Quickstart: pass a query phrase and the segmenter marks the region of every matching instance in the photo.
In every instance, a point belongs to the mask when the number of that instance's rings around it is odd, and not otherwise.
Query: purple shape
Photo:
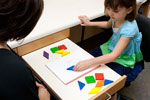
[[[49,55],[45,50],[43,53],[43,56],[47,58],[48,59],[49,59]]]

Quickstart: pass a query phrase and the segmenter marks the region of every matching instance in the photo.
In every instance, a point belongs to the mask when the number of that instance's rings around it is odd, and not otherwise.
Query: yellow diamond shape
[[[95,94],[99,92],[102,87],[96,87],[92,89],[88,94]]]

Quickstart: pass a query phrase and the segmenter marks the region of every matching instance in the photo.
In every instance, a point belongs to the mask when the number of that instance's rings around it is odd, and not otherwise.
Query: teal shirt
[[[109,41],[100,46],[101,49],[103,54],[106,54],[111,53],[122,36],[123,37],[130,37],[131,39],[127,46],[120,56],[120,57],[117,58],[114,62],[118,63],[126,67],[134,68],[134,65],[135,63],[140,61],[144,59],[143,58],[140,48],[142,37],[141,31],[140,33],[136,22],[135,20],[131,22],[129,21],[125,21],[120,27],[117,32],[113,32],[113,34],[111,38],[110,37]],[[114,22],[112,22],[112,25],[114,25]]]

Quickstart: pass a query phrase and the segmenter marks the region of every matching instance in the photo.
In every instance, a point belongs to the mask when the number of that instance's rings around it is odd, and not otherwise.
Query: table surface
[[[57,59],[61,58],[61,55],[59,54],[53,54],[50,50],[50,48],[64,44],[66,45],[67,49],[67,51],[73,52],[77,50],[81,51],[88,55],[90,54],[88,53],[84,50],[78,46],[70,40],[69,39],[65,39],[63,40],[58,42],[50,45],[41,49],[35,51],[24,56],[23,57],[23,58],[32,68],[46,83],[61,99],[66,100],[87,100],[93,96],[95,95],[89,95],[88,92],[90,92],[91,89],[95,87],[96,83],[88,84],[86,84],[84,88],[81,90],[80,90],[77,82],[78,80],[82,82],[86,83],[84,77],[85,79],[85,76],[93,75],[93,77],[95,73],[104,73],[105,80],[106,79],[112,80],[114,81],[118,80],[121,76],[115,72],[105,65],[103,65],[99,68],[93,71],[78,79],[72,82],[67,85],[66,85],[60,81],[54,73],[49,70],[46,66],[48,63]],[[43,51],[44,51],[48,52],[50,56],[49,59],[47,59],[44,57],[43,56]],[[106,88],[108,86],[103,86],[102,89]]]
[[[77,25],[80,24],[80,20],[78,18],[79,15],[85,15],[89,17],[89,19],[94,19],[96,18],[104,15],[104,0],[78,0],[80,1],[74,0],[44,0],[44,10],[40,19],[36,26],[33,30],[23,41],[19,42],[14,41],[8,42],[9,46],[12,48],[14,48],[24,44],[28,43],[46,36],[57,32],[63,30]],[[147,0],[137,0],[137,3],[140,4],[144,3]]]

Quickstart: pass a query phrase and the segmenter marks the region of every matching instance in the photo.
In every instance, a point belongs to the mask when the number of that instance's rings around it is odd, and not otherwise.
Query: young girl
[[[0,80],[1,78],[0,85],[0,99],[3,100],[50,100],[50,95],[46,88],[42,85],[35,81],[35,79],[31,71],[26,63],[20,57],[15,54],[8,48],[7,43],[8,40],[19,40],[25,38],[32,30],[36,24],[41,15],[43,8],[43,0],[0,0]]]
[[[94,49],[90,52],[95,58],[90,59],[82,61],[81,61],[75,65],[74,70],[77,71],[81,71],[86,69],[92,66],[101,64],[105,64],[121,75],[127,75],[127,82],[134,81],[137,76],[141,71],[143,68],[143,59],[142,54],[140,50],[140,46],[142,37],[141,33],[139,32],[137,24],[135,20],[136,14],[136,0],[105,0],[105,8],[107,13],[110,17],[110,19],[109,21],[97,22],[92,22],[85,16],[79,16],[79,20],[80,19],[82,23],[81,25],[84,26],[97,26],[103,28],[113,28],[113,34],[109,41],[98,47]]]

